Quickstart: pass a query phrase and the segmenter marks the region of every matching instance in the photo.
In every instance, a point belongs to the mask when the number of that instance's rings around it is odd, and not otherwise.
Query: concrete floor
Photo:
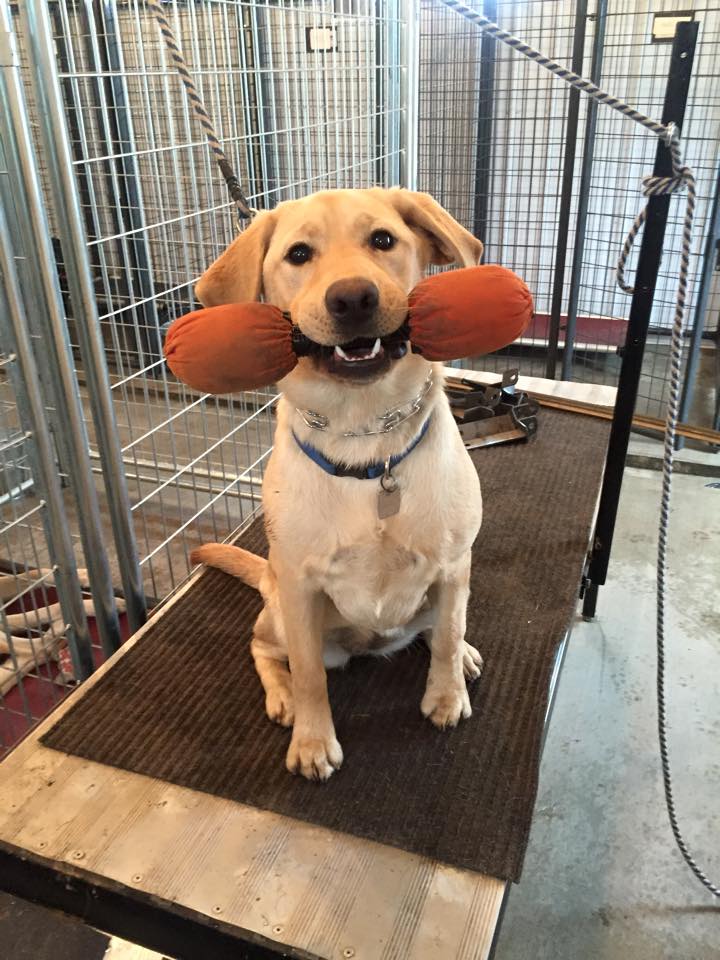
[[[717,960],[720,956],[720,905],[694,879],[674,846],[665,811],[657,744],[655,696],[654,571],[660,473],[629,469],[626,474],[609,583],[601,590],[597,622],[576,624],[563,670],[544,754],[537,808],[522,880],[511,894],[494,960]],[[670,589],[668,609],[668,688],[672,763],[681,828],[698,860],[717,884],[720,880],[720,576],[720,489],[707,485],[716,479],[700,476],[675,477],[670,550]]]

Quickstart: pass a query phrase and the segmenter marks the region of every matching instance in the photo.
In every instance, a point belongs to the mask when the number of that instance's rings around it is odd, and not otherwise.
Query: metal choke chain
[[[667,811],[674,839],[686,863],[698,880],[716,897],[720,897],[720,887],[712,882],[699,866],[690,852],[679,827],[675,805],[667,739],[667,721],[665,695],[665,599],[667,564],[667,546],[676,432],[679,414],[681,367],[691,235],[696,198],[695,179],[689,167],[683,165],[677,128],[672,124],[666,126],[639,112],[561,64],[548,58],[459,0],[441,0],[445,5],[476,25],[481,29],[586,94],[646,128],[660,138],[670,150],[672,161],[672,174],[668,177],[651,175],[643,178],[642,191],[647,198],[675,193],[683,189],[688,190],[683,230],[675,311],[671,335],[669,396],[666,413],[656,579],[657,587],[657,609],[656,618],[658,739]],[[617,263],[616,275],[618,284],[625,293],[632,294],[635,289],[625,282],[624,271],[633,243],[647,216],[646,206],[633,223]]]

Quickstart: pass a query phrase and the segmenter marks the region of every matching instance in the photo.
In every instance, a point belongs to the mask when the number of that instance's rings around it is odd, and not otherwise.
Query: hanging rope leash
[[[173,62],[179,74],[189,101],[205,133],[208,143],[224,179],[230,196],[236,205],[238,217],[241,221],[251,219],[257,212],[249,203],[231,166],[217,136],[211,119],[198,92],[181,49],[173,31],[165,15],[160,0],[146,0],[155,17]]]
[[[711,881],[694,859],[680,830],[675,805],[668,744],[665,686],[665,602],[667,567],[667,536],[669,524],[676,435],[679,416],[682,352],[692,229],[696,198],[695,179],[690,168],[683,164],[678,131],[674,124],[664,125],[641,113],[556,61],[552,60],[492,22],[460,0],[441,0],[444,4],[489,34],[587,95],[639,124],[659,137],[670,150],[673,173],[669,176],[645,176],[642,181],[642,192],[648,199],[687,190],[686,208],[683,226],[675,310],[670,343],[670,381],[665,423],[661,497],[656,576],[656,614],[658,739],[666,805],[672,833],[683,858],[694,875],[713,896],[720,897],[720,887]],[[634,221],[623,246],[616,268],[617,283],[625,293],[632,294],[635,289],[625,281],[625,269],[634,241],[647,218],[647,204]]]

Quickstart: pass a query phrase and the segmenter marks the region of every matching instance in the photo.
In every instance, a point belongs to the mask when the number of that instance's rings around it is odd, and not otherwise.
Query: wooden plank
[[[539,399],[546,398],[556,398],[611,410],[614,406],[617,390],[613,387],[599,384],[583,383],[525,376],[519,376],[517,389],[528,393]],[[462,368],[446,367],[444,371],[446,376],[467,378],[482,384],[497,383],[502,376],[496,372],[479,371]]]

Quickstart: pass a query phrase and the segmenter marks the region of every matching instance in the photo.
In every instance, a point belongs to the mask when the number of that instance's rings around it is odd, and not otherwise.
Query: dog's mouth
[[[360,337],[335,345],[322,345],[311,341],[295,327],[294,344],[297,355],[310,357],[314,363],[328,373],[339,378],[360,380],[376,376],[384,372],[395,362],[407,354],[409,346],[409,331],[405,324],[392,333],[381,337]]]
[[[363,379],[380,374],[390,367],[393,362],[402,358],[407,352],[408,342],[395,334],[384,337],[359,337],[334,347],[323,349],[319,361],[328,373],[346,379]]]

